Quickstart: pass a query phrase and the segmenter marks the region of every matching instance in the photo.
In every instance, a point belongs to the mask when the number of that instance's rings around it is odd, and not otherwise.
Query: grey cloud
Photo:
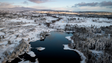
[[[0,6],[7,6],[12,4],[9,3],[4,3],[0,2]]]
[[[0,8],[10,8],[15,7],[12,3],[0,2]]]
[[[22,3],[28,5],[28,3],[29,2],[25,1]]]
[[[74,7],[81,6],[79,7],[84,6],[110,6],[111,7],[112,6],[112,2],[110,1],[106,2],[108,1],[103,1],[99,3],[99,2],[86,3],[84,2],[76,4],[73,6],[71,7]]]
[[[74,6],[95,6],[99,3],[95,2],[89,3],[81,2],[83,3],[79,3]]]
[[[41,3],[44,3],[50,1],[48,0],[28,0],[34,3],[39,3],[37,4]]]
[[[99,2],[100,6],[112,6],[112,2],[111,1],[105,2],[107,1],[104,1],[100,3]]]

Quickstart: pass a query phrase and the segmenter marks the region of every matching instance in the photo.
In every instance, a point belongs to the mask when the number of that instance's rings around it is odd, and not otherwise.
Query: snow
[[[3,45],[4,43],[4,45],[8,43],[7,41],[4,41],[0,43],[0,45]]]
[[[67,32],[76,32],[74,31],[64,31]]]
[[[108,34],[108,38],[110,39],[110,34]]]
[[[30,20],[21,18],[17,19],[12,19],[9,21],[14,22],[34,22],[34,20]]]
[[[28,52],[28,53],[31,57],[35,57],[36,56],[34,52],[32,51]]]
[[[52,31],[56,31],[56,29],[64,29],[66,25],[67,24],[76,25],[76,24],[80,26],[85,26],[89,27],[87,26],[91,27],[91,25],[94,25],[98,27],[104,26],[108,26],[112,25],[112,23],[105,23],[107,22],[111,22],[112,20],[112,19],[108,20],[107,18],[92,18],[78,17],[76,16],[72,17],[77,19],[70,22],[70,21],[66,19],[68,18],[72,18],[68,16],[66,16],[54,15],[63,19],[59,20],[61,21],[56,21],[56,22],[49,25],[52,27],[53,27],[53,29],[49,28],[44,25],[44,23],[40,23],[43,20],[39,20],[40,22],[36,22],[35,24],[34,20],[39,18],[32,19],[28,18],[27,19],[23,18],[18,18],[20,17],[13,19],[9,19],[5,18],[3,19],[5,26],[4,25],[0,25],[5,27],[0,28],[0,34],[1,38],[3,35],[4,37],[5,38],[1,39],[0,44],[0,57],[3,57],[4,54],[2,53],[4,52],[8,50],[8,49],[11,50],[11,53],[15,47],[20,44],[19,41],[21,41],[23,38],[27,43],[28,45],[30,41],[31,42],[34,42],[32,41],[40,40],[40,38],[39,34],[44,31],[48,32]],[[52,22],[52,20],[56,20],[59,18],[55,18],[50,16],[45,16],[43,17],[39,17],[42,18],[46,18],[45,22]],[[23,24],[17,25],[16,25],[14,24],[14,27],[13,24],[11,25],[7,25],[10,23],[14,23],[18,24],[17,23],[17,22],[21,22]],[[72,41],[70,37],[72,36],[66,36],[68,37],[64,37],[67,38],[69,40],[73,43],[74,43],[73,40]],[[35,56],[33,52],[29,52],[29,54],[32,54],[32,56]],[[26,15],[32,15],[29,13],[23,13]],[[63,49],[71,49],[66,47],[69,47],[65,45],[65,48]],[[33,14],[36,16],[37,16],[42,14]],[[97,20],[98,22],[93,22],[92,20]],[[40,48],[40,50],[44,50],[46,48]],[[78,18],[82,19],[84,20],[77,20]],[[8,44],[8,41],[12,42],[10,43],[12,44]],[[18,15],[22,13],[16,13],[14,14],[18,14]],[[101,23],[97,23],[99,22],[101,21],[103,22]],[[108,35],[108,38],[110,38],[110,35]],[[95,53],[97,52],[95,51],[91,51]],[[71,31],[65,31],[68,32],[73,32]],[[39,23],[42,25],[38,25]],[[30,29],[35,29],[33,30]],[[11,31],[13,32],[10,32]]]
[[[68,44],[63,44],[64,48],[64,50],[71,50],[75,51],[80,55],[82,60],[81,63],[86,63],[85,60],[86,58],[83,53],[75,49],[73,49],[69,48]]]
[[[10,47],[12,47],[17,46],[15,44],[11,44]]]
[[[1,32],[0,31],[0,36],[3,35],[5,35],[5,33]]]
[[[90,50],[98,61],[98,58],[101,58],[101,56],[103,53],[103,51],[91,50]]]
[[[69,40],[71,40],[71,36],[66,36],[65,38]]]
[[[29,26],[34,25],[32,26],[37,26],[39,24],[27,23],[29,24],[25,24],[21,26]]]
[[[90,50],[92,53],[97,53],[95,54],[104,53],[102,51]]]
[[[23,60],[18,63],[22,63],[39,63],[39,62],[36,58],[36,62],[32,62],[27,60],[28,61],[26,61]]]
[[[72,39],[71,40],[71,36],[66,36],[65,38],[71,41],[71,43],[74,43]]]
[[[45,47],[37,47],[37,50],[41,51],[45,49]]]
[[[91,27],[91,25],[94,25],[98,27],[104,26],[108,26],[112,25],[112,23],[105,23],[107,22],[111,22],[112,21],[105,18],[99,18],[99,19],[102,23],[95,22],[91,21],[96,19],[98,18],[89,18],[77,17],[73,17],[77,19],[78,18],[83,19],[83,20],[76,20],[72,21],[72,22],[71,24],[69,20],[68,22],[66,16],[64,17],[63,15],[63,19],[62,19],[54,24],[55,25],[50,25],[53,26],[56,28],[57,27],[62,28],[60,29],[64,29],[64,27],[66,24],[75,25],[89,27]],[[107,21],[105,22],[102,21]],[[84,22],[83,21],[84,19]],[[59,27],[59,26],[60,26],[61,27]]]
[[[22,62],[18,62],[21,63],[31,63],[28,61],[20,61]]]
[[[63,44],[64,48],[64,50],[69,50],[70,49],[67,44]]]
[[[1,31],[3,28],[0,28]]]
[[[49,17],[51,16],[45,16],[47,17],[43,17],[47,19],[46,21],[48,21],[48,22],[53,20],[57,20],[57,18]]]
[[[89,20],[86,22],[76,24],[79,25],[83,25],[89,27],[91,27],[91,25],[94,25],[98,27],[105,26],[107,26],[112,25],[111,23],[99,23],[93,22],[90,20],[89,22]],[[71,22],[70,24],[72,24]],[[74,22],[74,24],[75,24],[75,23]]]

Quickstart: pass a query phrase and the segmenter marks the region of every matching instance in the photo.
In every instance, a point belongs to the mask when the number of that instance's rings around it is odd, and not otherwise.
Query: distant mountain
[[[96,13],[103,12],[101,13],[105,12],[109,12],[107,11],[74,11],[72,12],[83,13]]]
[[[37,10],[37,9],[25,7],[16,7],[12,8],[4,8],[0,9],[0,10],[4,10],[15,11],[19,11],[30,10],[34,11]]]
[[[38,9],[26,7],[16,7],[12,8],[4,8],[0,10],[7,10],[20,11],[27,11],[25,10],[30,11],[54,11],[50,9]]]
[[[32,11],[36,10],[37,10],[37,9],[26,7],[16,7],[12,8],[9,8],[9,10],[16,10],[20,11],[25,10],[34,10]]]
[[[58,11],[56,12],[60,11],[58,12],[64,12],[62,11],[64,10],[57,10],[45,9],[38,9],[26,7],[16,7],[12,8],[4,8],[0,9],[1,10],[8,10],[19,11],[23,11],[27,10],[32,11]],[[70,12],[68,11],[64,11],[65,12]]]
[[[38,9],[26,7],[16,7],[12,8],[4,8],[0,9],[0,10],[4,10],[15,11],[50,11],[63,12],[70,12],[83,13],[92,13],[103,12],[107,12],[105,11],[68,11],[64,10],[66,11],[62,10],[58,10],[46,9]]]

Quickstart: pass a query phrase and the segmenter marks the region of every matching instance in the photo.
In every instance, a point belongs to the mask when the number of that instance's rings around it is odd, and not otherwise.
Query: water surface
[[[59,63],[63,62],[76,63],[80,63],[80,59],[81,60],[79,55],[74,51],[69,50],[65,50],[62,48],[64,48],[63,44],[67,44],[71,42],[69,41],[64,37],[68,36],[72,36],[72,34],[68,34],[63,32],[51,32],[51,35],[47,36],[44,41],[40,41],[40,40],[34,42],[30,42],[32,49],[31,47],[31,51],[33,51],[36,55],[37,59],[38,57],[39,63],[45,63],[43,62],[51,63],[55,62]],[[36,49],[38,47],[45,47],[45,50],[41,51],[41,52]]]

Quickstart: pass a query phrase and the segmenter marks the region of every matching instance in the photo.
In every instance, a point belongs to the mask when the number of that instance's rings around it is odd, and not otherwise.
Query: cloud
[[[34,3],[39,3],[37,4],[41,3],[44,3],[50,1],[48,0],[28,0]]]
[[[25,1],[22,3],[28,5],[28,3],[29,2]]]
[[[75,4],[75,8],[77,6],[95,6],[99,3],[95,2],[89,3],[82,2],[82,3]]]
[[[103,1],[101,2],[94,2],[86,3],[84,2],[76,4],[73,6],[71,7],[75,7],[80,6],[78,7],[87,6],[92,6],[90,7],[95,6],[112,6],[112,2],[110,1],[106,2],[108,1]]]
[[[105,2],[107,1],[104,1],[100,3],[99,2],[100,6],[112,6],[112,2],[111,1]]]
[[[72,6],[71,9],[72,7],[74,11],[107,11],[112,12],[112,1],[103,1],[101,2],[92,2],[88,3],[82,2],[83,3],[78,3]]]
[[[1,2],[0,3],[0,8],[10,8],[17,7],[11,3]]]
[[[68,8],[60,7],[56,7],[58,8],[52,8],[52,10],[68,10]]]
[[[32,6],[29,8],[41,9],[50,9],[48,7],[42,6]]]
[[[49,10],[65,10],[63,11],[67,10],[70,11],[71,10],[72,12],[73,8],[69,7],[71,8],[65,7],[53,7],[41,6],[32,6],[29,8],[41,9],[42,9],[46,10],[44,9]]]
[[[112,8],[103,7],[97,6],[91,7],[87,6],[83,6],[81,7],[75,7],[74,6],[73,11],[107,11],[112,12]]]

